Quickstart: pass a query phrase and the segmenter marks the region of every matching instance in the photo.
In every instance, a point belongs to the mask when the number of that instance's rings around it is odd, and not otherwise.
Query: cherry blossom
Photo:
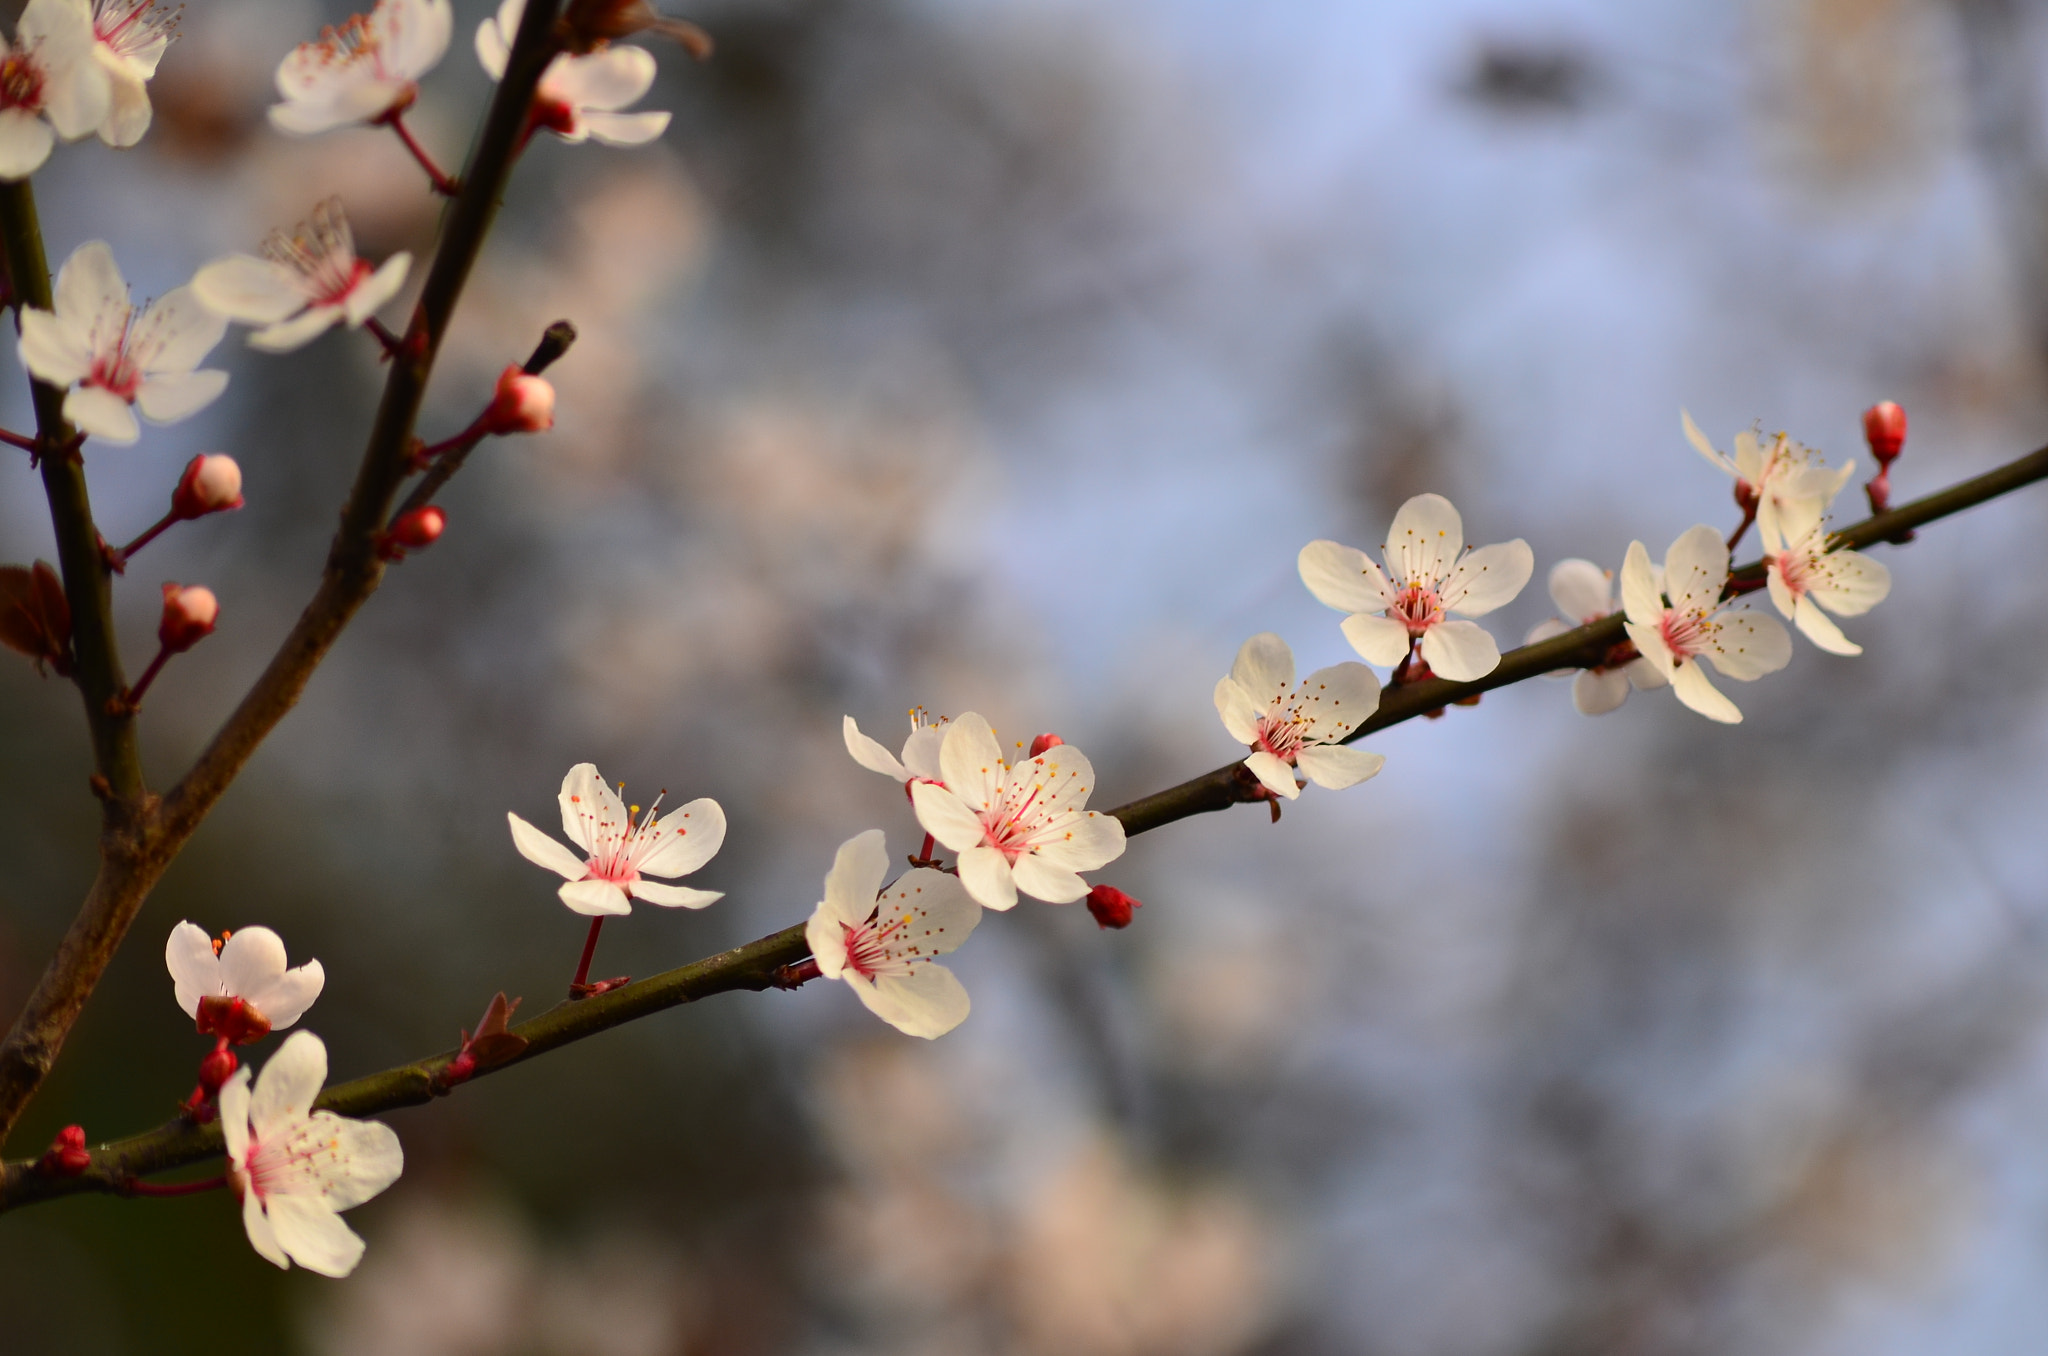
[[[1787,618],[1820,649],[1839,655],[1862,654],[1861,647],[1848,640],[1826,612],[1844,616],[1861,616],[1889,595],[1890,572],[1881,562],[1848,548],[1831,547],[1818,501],[1795,501],[1763,534],[1769,595],[1780,614]]]
[[[0,179],[18,180],[36,171],[47,159],[57,136],[71,141],[94,133],[107,117],[111,96],[109,75],[95,55],[93,14],[87,0],[29,0],[16,26],[16,38],[12,46],[0,37]]]
[[[649,881],[645,876],[680,877],[696,872],[716,854],[725,838],[726,824],[722,808],[712,799],[697,799],[657,819],[660,798],[642,814],[639,806],[628,808],[591,763],[574,766],[564,779],[559,797],[565,835],[589,856],[578,856],[515,814],[507,814],[515,846],[529,861],[558,873],[567,882],[557,891],[563,903],[576,913],[592,916],[631,913],[630,897],[665,907],[702,908],[722,897],[722,893]]]
[[[114,147],[130,147],[139,142],[152,121],[152,107],[146,87],[174,35],[182,7],[159,6],[158,0],[93,0],[92,19],[95,58],[107,73],[110,93],[107,111],[97,130],[101,140]]]
[[[1556,562],[1547,581],[1552,601],[1565,620],[1550,619],[1534,627],[1526,638],[1531,645],[1610,616],[1619,607],[1613,595],[1613,574],[1591,561],[1573,558]],[[1574,705],[1580,713],[1591,716],[1605,714],[1621,706],[1631,689],[1650,690],[1666,686],[1667,680],[1659,668],[1642,657],[1631,641],[1616,645],[1601,664],[1578,671],[1573,686]],[[1662,591],[1662,568],[1652,568],[1658,592]],[[1569,668],[1555,676],[1571,675]]]
[[[1465,551],[1461,517],[1443,496],[1426,494],[1409,499],[1397,513],[1384,548],[1385,573],[1362,551],[1328,540],[1313,541],[1299,553],[1299,571],[1310,592],[1325,604],[1349,614],[1341,628],[1357,652],[1371,664],[1399,665],[1419,639],[1421,657],[1433,673],[1457,681],[1474,681],[1495,669],[1500,654],[1494,639],[1477,623],[1452,618],[1481,616],[1514,599],[1533,573],[1533,553],[1522,539]]]
[[[1082,809],[1094,784],[1092,765],[1073,745],[1057,745],[1012,767],[1003,760],[1001,747],[986,719],[971,711],[955,719],[945,733],[938,755],[943,784],[913,780],[910,792],[923,829],[958,855],[957,870],[969,894],[984,907],[1005,911],[1015,905],[1019,891],[1050,903],[1070,903],[1085,897],[1089,887],[1078,873],[1099,868],[1122,854],[1126,843],[1122,825],[1112,817]]]
[[[904,745],[900,761],[877,741],[861,732],[851,714],[843,718],[843,737],[849,753],[863,767],[906,783],[916,779],[944,784],[939,755],[948,720],[942,717],[933,720],[921,706],[910,711],[911,732]]]
[[[1700,661],[1711,660],[1716,670],[1726,677],[1745,682],[1785,667],[1791,656],[1790,636],[1776,618],[1726,606],[1721,598],[1729,576],[1727,546],[1715,528],[1702,523],[1684,532],[1665,557],[1665,586],[1671,603],[1667,606],[1656,581],[1646,549],[1640,541],[1630,543],[1621,578],[1627,633],[1643,656],[1667,678],[1681,702],[1708,718],[1728,724],[1741,721],[1740,710],[1708,681]]]
[[[1773,523],[1784,503],[1800,499],[1818,499],[1825,507],[1849,480],[1855,471],[1853,460],[1837,470],[1828,468],[1817,453],[1780,432],[1764,440],[1752,429],[1736,434],[1733,457],[1716,450],[1687,412],[1680,411],[1685,436],[1697,452],[1735,479],[1738,502],[1757,516],[1760,527]]]
[[[882,830],[865,831],[841,845],[824,883],[824,897],[806,924],[806,937],[822,977],[844,979],[869,1010],[905,1034],[932,1039],[957,1027],[969,1014],[970,998],[956,976],[933,959],[960,946],[979,921],[980,909],[956,877],[930,868],[914,868],[883,889],[889,861]]]
[[[366,1246],[338,1215],[380,1194],[401,1176],[404,1156],[396,1133],[380,1122],[359,1120],[311,1108],[328,1075],[327,1051],[317,1034],[301,1031],[288,1038],[262,1069],[251,1092],[249,1070],[241,1069],[219,1090],[218,1107],[232,1186],[241,1200],[245,1230],[255,1252],[285,1270],[293,1261],[313,1272],[336,1278],[347,1276],[359,1262]]]
[[[399,251],[375,269],[356,255],[351,230],[338,199],[330,199],[315,208],[310,221],[290,233],[275,230],[262,245],[262,256],[232,255],[203,266],[193,280],[193,289],[205,304],[234,322],[262,327],[249,337],[250,346],[275,353],[296,350],[336,324],[360,327],[401,288],[411,264],[411,254]]]
[[[286,969],[287,952],[280,936],[267,927],[253,926],[226,933],[219,942],[190,921],[181,921],[168,936],[165,958],[179,1006],[194,1019],[200,1032],[225,1036],[239,1044],[294,1025],[318,997],[324,985],[324,969],[317,959]]]
[[[1318,785],[1336,791],[1376,776],[1385,763],[1382,755],[1345,747],[1339,742],[1377,709],[1380,685],[1369,667],[1351,661],[1320,669],[1296,686],[1292,651],[1278,635],[1263,632],[1246,641],[1236,657],[1231,674],[1219,680],[1214,691],[1215,707],[1231,736],[1254,749],[1244,763],[1266,788],[1291,799],[1300,794],[1292,769],[1297,767]]]
[[[57,275],[53,312],[23,306],[18,352],[24,365],[38,380],[70,389],[63,407],[64,417],[82,431],[117,444],[132,444],[140,434],[131,405],[154,424],[174,423],[197,412],[222,394],[228,374],[215,369],[194,370],[225,333],[227,320],[207,307],[189,285],[176,288],[139,311],[131,304],[127,285],[107,244],[93,240],[75,250]]]
[[[609,145],[634,146],[651,142],[665,130],[672,115],[666,111],[618,112],[642,97],[652,85],[657,71],[655,59],[644,48],[608,45],[586,55],[558,55],[544,72],[535,95],[533,123],[572,143],[592,139]],[[497,14],[481,23],[475,39],[479,62],[494,81],[502,79],[524,10],[524,0],[504,0]]]
[[[404,112],[417,100],[418,80],[441,61],[453,33],[453,15],[449,0],[379,0],[370,15],[354,15],[342,26],[324,29],[318,40],[299,45],[283,59],[276,73],[276,88],[284,101],[268,109],[272,125],[286,133],[313,134],[352,124],[375,124]]]

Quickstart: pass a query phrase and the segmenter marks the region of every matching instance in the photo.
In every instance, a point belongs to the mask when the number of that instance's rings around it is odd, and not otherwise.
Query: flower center
[[[1406,625],[1411,635],[1419,635],[1444,619],[1443,608],[1436,589],[1432,586],[1419,583],[1409,583],[1402,588],[1388,615]]]
[[[33,114],[42,111],[46,74],[31,49],[13,51],[0,60],[0,110],[22,110]]]
[[[905,945],[898,940],[912,921],[912,915],[906,912],[884,921],[878,916],[858,925],[842,924],[848,967],[861,977],[872,981],[881,976],[906,972],[910,967],[910,958],[918,955],[920,949],[913,944]]]
[[[665,790],[643,814],[638,806],[629,807],[629,813],[642,815],[637,822],[598,820],[588,830],[591,854],[587,864],[588,878],[602,880],[624,887],[640,880],[639,864],[653,854],[666,838],[686,833],[684,828],[658,829],[654,821]]]
[[[1667,646],[1680,658],[1688,658],[1705,650],[1713,632],[1713,626],[1702,613],[1692,612],[1682,613],[1674,609],[1666,611],[1660,625],[1660,632]]]
[[[1260,748],[1290,765],[1295,764],[1298,753],[1306,744],[1306,721],[1292,713],[1285,715],[1267,715],[1260,718],[1257,734],[1257,743]]]
[[[183,5],[167,10],[156,9],[156,0],[95,0],[94,29],[96,39],[122,57],[132,57],[168,40],[182,15]]]
[[[1810,588],[1814,572],[1812,559],[1806,552],[1789,549],[1780,553],[1776,560],[1781,577],[1787,588],[1796,596],[1804,595]]]

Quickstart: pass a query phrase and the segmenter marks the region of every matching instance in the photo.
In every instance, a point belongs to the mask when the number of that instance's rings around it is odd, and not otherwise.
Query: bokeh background
[[[1509,642],[1549,613],[1540,571],[1732,517],[1726,482],[1678,436],[1683,404],[1723,443],[1752,421],[1856,457],[1860,409],[1889,396],[1912,412],[1901,492],[1916,494],[2031,449],[2048,414],[2048,16],[2026,0],[1289,0],[706,0],[714,61],[660,51],[671,132],[645,151],[538,144],[523,165],[436,382],[427,433],[455,430],[550,319],[576,321],[554,435],[489,445],[444,496],[451,532],[400,567],[157,893],[9,1149],[34,1154],[68,1121],[106,1138],[164,1120],[206,1048],[173,1004],[160,944],[174,922],[272,925],[330,976],[311,1017],[343,1078],[448,1046],[500,987],[538,1009],[562,990],[584,931],[506,840],[507,809],[547,824],[562,771],[587,758],[634,791],[719,798],[733,835],[697,883],[729,892],[702,914],[645,909],[605,930],[597,972],[648,974],[803,918],[838,842],[873,825],[915,846],[901,792],[845,757],[841,716],[893,741],[913,703],[1063,735],[1094,757],[1108,806],[1209,769],[1232,754],[1208,695],[1246,635],[1276,629],[1310,668],[1349,652],[1292,567],[1311,537],[1373,545],[1408,494],[1451,494],[1474,542],[1529,538],[1540,583],[1489,622]],[[66,1201],[0,1217],[0,1346],[12,1353],[1221,1356],[2016,1352],[2048,1323],[2048,841],[2039,826],[2048,717],[2040,490],[1924,531],[1850,661],[1813,652],[1737,696],[1748,722],[1717,729],[1657,693],[1586,721],[1561,685],[1529,684],[1375,740],[1389,766],[1366,787],[1167,827],[1103,874],[1147,903],[1126,933],[1041,905],[990,918],[956,960],[976,1011],[936,1044],[896,1036],[833,984],[676,1010],[391,1117],[409,1156],[402,1183],[349,1218],[371,1249],[350,1281],[275,1271],[250,1252],[226,1198]],[[146,526],[193,452],[229,449],[246,469],[246,510],[175,530],[137,560],[118,596],[131,670],[147,658],[159,580],[210,584],[224,623],[151,691],[145,739],[153,779],[167,784],[224,716],[311,591],[379,382],[373,344],[336,334],[285,360],[224,344],[230,394],[202,417],[87,460],[109,535]],[[195,0],[155,85],[158,125],[138,151],[66,147],[36,181],[53,255],[100,236],[149,295],[339,193],[369,254],[431,247],[436,204],[389,136],[278,137],[261,117],[276,59],[343,8],[286,0]],[[0,663],[0,1009],[23,996],[90,878],[93,811],[75,694]],[[486,5],[457,0],[458,40],[413,121],[451,163],[488,91],[466,44]],[[18,457],[0,463],[0,559],[53,554],[37,484]],[[28,421],[20,382],[0,390],[0,420]]]

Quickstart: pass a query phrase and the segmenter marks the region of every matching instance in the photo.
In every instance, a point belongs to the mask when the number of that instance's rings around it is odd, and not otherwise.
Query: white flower
[[[824,896],[806,925],[806,936],[823,978],[843,978],[870,1010],[903,1033],[932,1039],[957,1027],[969,1013],[970,999],[957,977],[933,958],[958,948],[979,921],[980,910],[956,877],[927,867],[912,869],[883,891],[889,861],[882,830],[868,830],[842,844],[824,884]]]
[[[154,76],[162,56],[172,38],[183,7],[161,8],[156,0],[93,0],[92,23],[95,57],[108,76],[110,96],[107,111],[97,130],[101,140],[114,147],[133,147],[147,131],[153,114],[146,83]]]
[[[1527,638],[1531,645],[1604,618],[1616,611],[1612,573],[1585,559],[1561,559],[1550,572],[1548,586],[1552,601],[1566,620],[1547,620],[1534,627]],[[1574,705],[1583,715],[1601,715],[1620,707],[1632,689],[1649,690],[1665,686],[1668,680],[1657,666],[1642,658],[1632,641],[1616,645],[1601,664],[1577,672],[1573,687]],[[1662,592],[1662,570],[1652,567],[1656,591]],[[1555,676],[1569,676],[1571,669],[1559,671]]]
[[[1780,431],[1765,443],[1753,429],[1736,434],[1733,457],[1716,450],[1687,412],[1680,411],[1684,434],[1695,449],[1735,480],[1739,502],[1753,503],[1760,527],[1770,526],[1785,503],[1801,499],[1818,499],[1825,508],[1854,474],[1853,460],[1837,470],[1827,468],[1817,453]]]
[[[182,920],[169,935],[165,958],[179,1006],[197,1023],[200,1031],[250,1041],[268,1032],[293,1026],[318,997],[324,986],[324,969],[317,959],[287,970],[287,952],[279,935],[266,927],[252,926],[226,934],[224,942],[215,942],[197,925]],[[245,1011],[234,1011],[238,1002]]]
[[[272,125],[287,133],[312,134],[351,124],[373,124],[405,111],[417,98],[419,79],[441,61],[452,35],[453,17],[449,0],[380,0],[368,16],[356,15],[339,27],[325,29],[318,40],[299,45],[279,64],[275,84],[284,101],[268,109]]]
[[[131,405],[154,423],[169,424],[186,418],[216,399],[228,384],[225,371],[193,370],[224,334],[227,321],[203,304],[189,285],[174,289],[138,313],[108,245],[97,240],[78,247],[64,264],[55,283],[54,311],[21,308],[19,353],[24,366],[38,379],[70,390],[63,407],[64,417],[82,431],[120,445],[134,442],[140,434]]]
[[[1819,648],[1840,655],[1854,655],[1862,652],[1821,609],[1845,616],[1863,615],[1889,594],[1890,572],[1881,562],[1850,549],[1830,548],[1819,501],[1805,500],[1788,504],[1778,520],[1763,532],[1768,589],[1775,607]]]
[[[1708,681],[1699,660],[1711,659],[1718,673],[1745,682],[1785,667],[1791,656],[1790,636],[1776,619],[1747,610],[1731,611],[1721,600],[1728,578],[1728,549],[1716,529],[1702,523],[1684,532],[1665,557],[1665,584],[1671,603],[1666,607],[1642,542],[1632,542],[1624,561],[1621,580],[1628,635],[1642,655],[1664,675],[1683,704],[1709,718],[1726,723],[1740,722],[1741,712]]]
[[[263,257],[236,254],[204,265],[193,280],[193,289],[205,304],[236,323],[265,326],[249,337],[251,346],[276,353],[297,349],[337,323],[358,327],[401,288],[412,260],[407,252],[396,253],[377,269],[355,255],[352,233],[338,199],[330,199],[315,208],[310,222],[301,224],[294,234],[274,230],[262,247]]]
[[[109,74],[95,57],[93,16],[87,0],[30,0],[18,22],[13,46],[0,39],[0,179],[19,180],[45,163],[58,135],[69,141],[92,134],[107,116],[111,96]]]
[[[1500,658],[1495,640],[1478,624],[1448,616],[1477,617],[1512,601],[1533,573],[1533,553],[1522,539],[1465,552],[1461,518],[1447,498],[1426,493],[1408,500],[1396,515],[1384,553],[1385,573],[1361,551],[1326,539],[1310,543],[1299,553],[1299,571],[1310,592],[1326,605],[1350,613],[1341,628],[1357,652],[1371,664],[1394,666],[1409,656],[1412,642],[1419,638],[1422,659],[1434,674],[1456,681],[1472,681],[1492,672]]]
[[[852,716],[844,716],[843,737],[849,753],[861,766],[905,783],[916,779],[943,783],[939,761],[940,746],[948,723],[946,718],[931,719],[921,706],[910,711],[911,733],[905,743],[900,761],[877,741],[861,732]]]
[[[1231,674],[1218,681],[1213,698],[1222,723],[1234,738],[1254,748],[1245,764],[1269,790],[1293,799],[1300,791],[1291,769],[1298,766],[1315,784],[1333,790],[1349,787],[1376,775],[1384,765],[1384,756],[1343,746],[1338,742],[1375,711],[1380,697],[1378,680],[1367,666],[1350,661],[1316,671],[1296,687],[1291,649],[1273,633],[1261,633],[1246,641],[1236,657]]]
[[[667,111],[618,112],[644,95],[653,83],[657,70],[654,57],[642,48],[612,45],[583,56],[564,54],[556,57],[542,75],[535,97],[533,123],[572,143],[592,139],[610,145],[631,146],[649,143],[665,130],[672,116]],[[504,0],[496,16],[484,20],[476,34],[476,51],[481,64],[493,80],[502,79],[524,10],[524,0]]]
[[[1077,873],[1101,867],[1122,854],[1126,843],[1122,825],[1114,818],[1082,809],[1094,783],[1091,763],[1073,745],[1059,745],[1010,767],[986,719],[968,712],[952,722],[941,743],[939,760],[943,783],[912,781],[912,800],[923,829],[958,855],[958,875],[973,899],[985,907],[1004,911],[1014,906],[1019,891],[1050,903],[1069,903],[1085,897],[1089,887]]]
[[[301,1031],[288,1038],[264,1066],[251,1094],[249,1069],[242,1068],[219,1090],[218,1109],[229,1162],[229,1180],[241,1199],[244,1223],[252,1248],[282,1269],[294,1261],[311,1271],[332,1277],[348,1276],[360,1260],[365,1244],[338,1215],[378,1195],[400,1177],[404,1159],[397,1135],[386,1125],[311,1109],[327,1075],[327,1052],[318,1035]]]
[[[665,907],[702,908],[722,897],[722,893],[659,883],[643,878],[648,875],[671,878],[689,875],[707,863],[721,847],[727,826],[721,806],[709,798],[692,801],[656,820],[660,797],[636,823],[639,806],[628,808],[599,775],[593,763],[575,765],[564,779],[559,797],[565,835],[589,856],[581,858],[515,814],[507,814],[515,846],[529,861],[558,873],[567,882],[557,892],[567,908],[584,915],[630,914],[630,897]]]

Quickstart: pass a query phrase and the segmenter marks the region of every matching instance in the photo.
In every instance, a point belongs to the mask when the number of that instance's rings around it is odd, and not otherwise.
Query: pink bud
[[[158,633],[161,645],[170,653],[184,652],[214,630],[219,608],[216,596],[204,587],[188,587],[167,581],[162,587],[163,607]]]
[[[191,519],[215,512],[241,508],[244,502],[241,492],[241,474],[237,463],[230,457],[220,454],[206,454],[196,457],[187,465],[173,494],[172,513],[178,519]]]
[[[439,506],[428,505],[402,515],[392,526],[388,535],[391,540],[404,547],[416,549],[430,545],[444,533],[447,522],[446,513]]]
[[[1904,409],[1895,402],[1885,401],[1874,405],[1863,414],[1863,423],[1866,437],[1872,452],[1881,465],[1888,463],[1900,454],[1907,435],[1907,417]]]
[[[49,1149],[37,1165],[47,1175],[68,1177],[80,1175],[91,1166],[91,1155],[85,1147],[85,1136],[81,1126],[73,1124],[62,1128],[55,1137]]]
[[[1142,902],[1114,887],[1098,884],[1091,889],[1086,900],[1088,910],[1101,928],[1106,930],[1126,928],[1132,922],[1135,910],[1142,907]]]
[[[1057,734],[1045,733],[1036,737],[1030,745],[1029,756],[1034,758],[1039,756],[1051,748],[1063,745],[1065,741]]]
[[[239,1065],[239,1061],[233,1050],[224,1046],[211,1052],[201,1061],[199,1069],[199,1082],[208,1094],[216,1094],[234,1074]]]
[[[496,434],[545,431],[552,428],[555,393],[552,385],[543,378],[528,374],[516,365],[509,365],[500,376],[492,403],[485,413],[482,423],[486,432]]]

